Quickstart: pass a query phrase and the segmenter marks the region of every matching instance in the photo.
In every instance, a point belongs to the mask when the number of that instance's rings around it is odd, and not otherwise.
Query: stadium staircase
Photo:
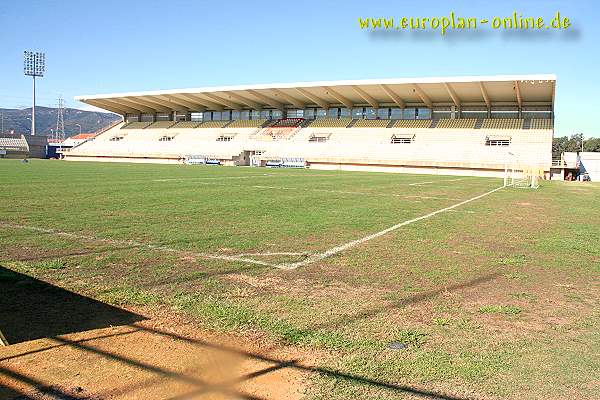
[[[250,139],[272,141],[289,140],[302,128],[302,124],[306,121],[301,118],[286,118],[282,119],[274,120],[271,124],[259,130],[250,136]]]
[[[120,120],[117,120],[108,125],[101,128],[94,132],[94,136],[91,139],[119,125],[120,124],[124,124],[124,121]]]
[[[122,124],[125,125],[123,121],[121,120],[117,120],[106,126],[101,128],[94,132],[94,136],[91,137],[81,142],[76,144],[70,148],[66,149],[63,149],[63,152],[69,152],[79,147],[88,142],[90,142],[100,135]]]

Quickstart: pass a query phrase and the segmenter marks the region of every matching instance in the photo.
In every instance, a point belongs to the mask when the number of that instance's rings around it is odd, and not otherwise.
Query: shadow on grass
[[[473,279],[468,281],[428,291],[414,295],[398,301],[395,301],[383,306],[373,307],[351,315],[345,315],[336,319],[331,319],[311,326],[312,329],[330,329],[334,328],[363,319],[370,318],[379,314],[391,311],[395,309],[401,308],[424,301],[428,300],[446,292],[450,292],[476,286],[493,280],[502,275],[500,272],[494,272]]]
[[[208,393],[219,393],[227,396],[255,400],[262,398],[237,390],[235,385],[252,380],[278,370],[293,369],[400,394],[407,394],[420,398],[444,400],[463,400],[463,398],[427,390],[407,385],[401,385],[322,367],[307,365],[296,360],[286,360],[181,335],[159,329],[151,328],[138,323],[143,317],[57,287],[22,274],[0,267],[0,289],[4,293],[0,300],[0,306],[3,311],[2,327],[10,344],[38,338],[48,338],[54,345],[3,358],[0,361],[14,361],[28,354],[39,354],[58,347],[67,347],[100,356],[112,362],[146,371],[155,377],[148,380],[113,388],[103,396],[101,392],[97,398],[110,397],[116,395],[133,396],[136,390],[145,389],[169,379],[193,386],[187,392],[172,396],[173,400],[193,397]],[[94,345],[93,340],[121,336],[143,331],[149,334],[189,343],[201,347],[238,354],[252,360],[264,362],[270,364],[258,370],[218,383],[210,382],[194,376],[195,370],[178,371],[160,366],[156,363],[140,361],[111,350],[106,350]],[[61,388],[60,383],[50,385],[37,379],[34,372],[29,373],[20,371],[5,365],[0,365],[0,375],[34,389],[41,393],[62,399],[77,400],[89,399]],[[385,307],[374,308],[326,325],[332,326],[383,312],[390,308],[405,306],[429,299],[445,291],[457,290],[493,280],[500,273],[492,273],[463,283],[419,294]],[[132,330],[81,340],[72,340],[59,336],[68,333],[118,325],[129,326]],[[14,389],[3,388],[6,398],[22,399],[29,398]]]
[[[0,322],[0,328],[9,344],[17,343],[42,338],[53,337],[64,334],[114,326],[131,324],[144,318],[143,316],[115,307],[58,287],[45,282],[0,266],[0,308],[2,315]]]
[[[235,385],[255,379],[278,370],[293,369],[343,380],[392,392],[408,394],[420,398],[443,400],[466,400],[463,398],[409,386],[380,381],[361,376],[325,368],[306,365],[296,360],[285,360],[218,344],[195,338],[188,337],[163,330],[132,324],[132,330],[118,334],[101,336],[80,340],[70,340],[63,337],[50,338],[57,344],[46,348],[23,353],[8,358],[17,359],[26,355],[65,346],[84,352],[91,353],[122,365],[144,370],[155,377],[136,383],[132,382],[108,390],[104,393],[96,393],[93,398],[100,398],[116,396],[134,396],[133,392],[163,383],[165,379],[171,380],[192,385],[192,390],[168,398],[174,400],[192,398],[209,393],[218,393],[232,397],[253,400],[258,400],[262,398],[236,390]],[[87,343],[95,340],[112,336],[120,336],[140,331],[168,339],[189,343],[195,346],[207,348],[239,355],[251,360],[265,362],[268,366],[219,383],[213,383],[200,379],[192,374],[199,371],[188,370],[181,372],[159,367],[154,364],[133,359],[119,354],[115,351],[104,350]],[[0,365],[0,374],[27,385],[35,387],[38,392],[53,395],[60,399],[81,400],[86,398],[61,391],[59,385],[48,386],[32,377]]]

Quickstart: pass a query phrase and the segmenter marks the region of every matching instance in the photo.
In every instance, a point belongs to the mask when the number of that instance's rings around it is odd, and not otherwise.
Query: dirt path
[[[136,309],[135,312],[143,314],[150,319],[122,326],[97,329],[19,343],[0,349],[0,398],[5,399],[215,399],[299,399],[303,395],[306,372],[288,366],[296,362],[310,363],[306,354],[300,354],[297,350],[267,346],[259,339],[252,341],[199,331],[190,323],[165,311],[151,315]]]

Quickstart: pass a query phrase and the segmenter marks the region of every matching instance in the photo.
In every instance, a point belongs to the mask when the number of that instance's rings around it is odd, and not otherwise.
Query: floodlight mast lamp
[[[31,133],[32,137],[36,133],[35,116],[35,92],[36,94],[35,85],[35,77],[43,77],[45,70],[45,53],[41,52],[24,51],[24,74],[27,76],[32,76],[33,83],[32,88],[32,93],[33,97],[32,104],[32,116],[31,120],[32,122]]]

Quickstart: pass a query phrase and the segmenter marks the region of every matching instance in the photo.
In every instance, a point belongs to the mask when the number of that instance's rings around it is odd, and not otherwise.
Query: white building
[[[568,170],[572,171],[573,175],[577,172],[586,172],[590,175],[590,180],[596,182],[600,181],[600,153],[596,152],[565,152],[563,156],[565,167]]]

